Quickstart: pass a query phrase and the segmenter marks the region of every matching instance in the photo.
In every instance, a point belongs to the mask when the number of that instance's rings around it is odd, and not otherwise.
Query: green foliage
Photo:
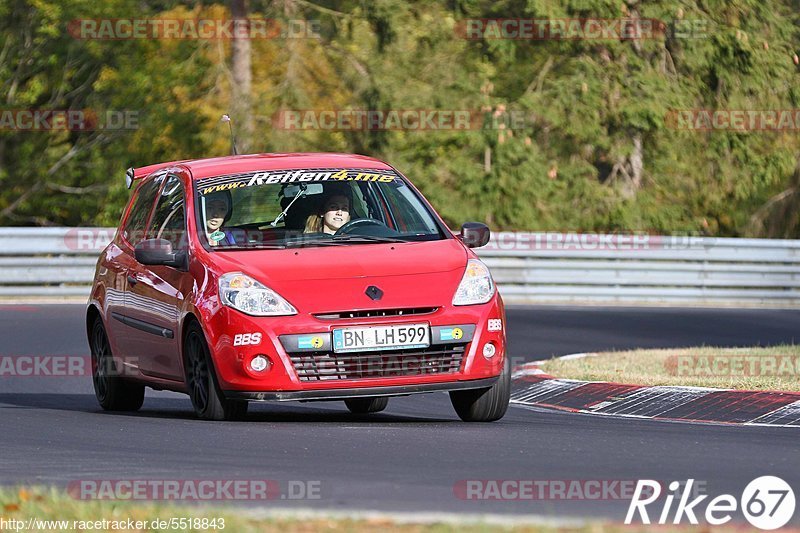
[[[253,151],[347,151],[383,157],[409,176],[454,228],[466,220],[481,220],[498,229],[687,232],[724,236],[799,237],[798,129],[778,132],[676,129],[673,110],[786,110],[800,107],[797,63],[800,17],[792,0],[655,0],[648,2],[598,0],[250,1],[252,17],[318,20],[322,38],[251,40],[253,137],[247,140]],[[71,20],[107,18],[229,18],[226,3],[113,0],[0,0],[0,78],[2,109],[61,109],[130,110],[136,114],[135,129],[116,131],[0,131],[0,225],[115,225],[129,194],[122,182],[124,168],[164,161],[225,155],[229,149],[227,126],[218,119],[232,108],[231,42],[227,40],[76,40],[68,30]],[[654,19],[665,23],[666,32],[641,40],[563,40],[463,39],[458,31],[465,19],[538,18]],[[273,127],[277,112],[290,109],[465,110],[486,114],[469,130],[388,131],[284,130]]]

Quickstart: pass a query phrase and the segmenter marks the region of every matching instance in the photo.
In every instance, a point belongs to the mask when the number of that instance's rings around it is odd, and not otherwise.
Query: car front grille
[[[328,352],[292,353],[290,357],[300,381],[349,380],[358,379],[456,373],[460,370],[467,344],[454,344],[452,345],[438,345],[423,349],[386,351],[386,352],[338,353]]]
[[[333,320],[357,318],[387,317],[398,316],[420,315],[433,313],[439,309],[436,307],[425,307],[421,308],[385,309],[379,309],[355,311],[346,311],[316,314],[314,316],[319,319],[324,320]]]

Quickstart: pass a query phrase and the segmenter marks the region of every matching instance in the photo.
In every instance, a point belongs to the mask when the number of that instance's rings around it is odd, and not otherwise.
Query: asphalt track
[[[490,424],[464,424],[457,420],[446,395],[440,393],[392,399],[386,412],[362,418],[348,414],[340,402],[305,404],[261,404],[253,407],[246,423],[207,423],[193,419],[188,398],[174,394],[149,392],[140,414],[110,414],[100,411],[92,394],[89,377],[20,377],[0,379],[0,484],[54,484],[62,486],[80,479],[269,479],[279,481],[320,481],[320,500],[274,501],[265,506],[338,510],[526,514],[560,517],[601,517],[622,521],[629,500],[476,501],[459,499],[453,489],[462,480],[632,480],[648,478],[666,481],[694,478],[704,484],[707,493],[740,495],[747,482],[761,475],[778,475],[800,491],[800,433],[797,429],[710,425],[613,418],[511,407],[503,420]],[[799,310],[754,310],[510,307],[507,313],[511,355],[529,361],[573,352],[641,347],[679,347],[696,345],[743,346],[799,342]],[[87,355],[82,305],[22,306],[0,306],[0,355]]]

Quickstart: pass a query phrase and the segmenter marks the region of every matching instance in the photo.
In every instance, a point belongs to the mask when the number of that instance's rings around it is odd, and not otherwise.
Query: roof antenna
[[[233,155],[238,155],[238,151],[236,145],[236,141],[232,126],[232,120],[228,114],[223,114],[221,118],[221,122],[227,122],[229,125],[231,140],[232,151]]]

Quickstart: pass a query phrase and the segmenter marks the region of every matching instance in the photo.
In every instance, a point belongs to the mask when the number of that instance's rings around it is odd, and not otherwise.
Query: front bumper
[[[225,306],[207,320],[205,326],[220,387],[226,396],[260,400],[310,400],[359,396],[397,395],[464,388],[482,388],[488,386],[480,380],[495,380],[501,373],[506,352],[504,308],[500,296],[496,295],[488,304],[459,307],[439,307],[435,312],[410,316],[348,318],[335,320],[302,314],[288,317],[249,317]],[[421,353],[417,359],[421,364],[440,365],[436,371],[409,375],[374,376],[366,372],[354,378],[331,375],[331,371],[316,374],[317,357],[330,349],[330,333],[338,327],[385,325],[399,323],[427,323],[431,329],[431,350],[440,350],[439,354]],[[266,355],[272,363],[271,369],[262,375],[256,375],[244,368],[256,354]],[[441,330],[470,324],[462,329],[466,343],[446,338]],[[497,354],[489,360],[482,355],[482,346],[490,341],[497,347]],[[237,339],[252,338],[252,333],[260,333],[258,345],[237,343]],[[372,360],[363,368],[372,369]],[[501,328],[489,326],[497,323],[503,324]],[[386,353],[387,358],[398,354]]]
[[[265,392],[223,391],[226,398],[233,399],[255,401],[314,401],[337,400],[349,398],[389,396],[402,396],[422,393],[489,388],[497,381],[498,377],[458,382],[432,383],[424,383],[412,385],[367,387],[341,389]]]

